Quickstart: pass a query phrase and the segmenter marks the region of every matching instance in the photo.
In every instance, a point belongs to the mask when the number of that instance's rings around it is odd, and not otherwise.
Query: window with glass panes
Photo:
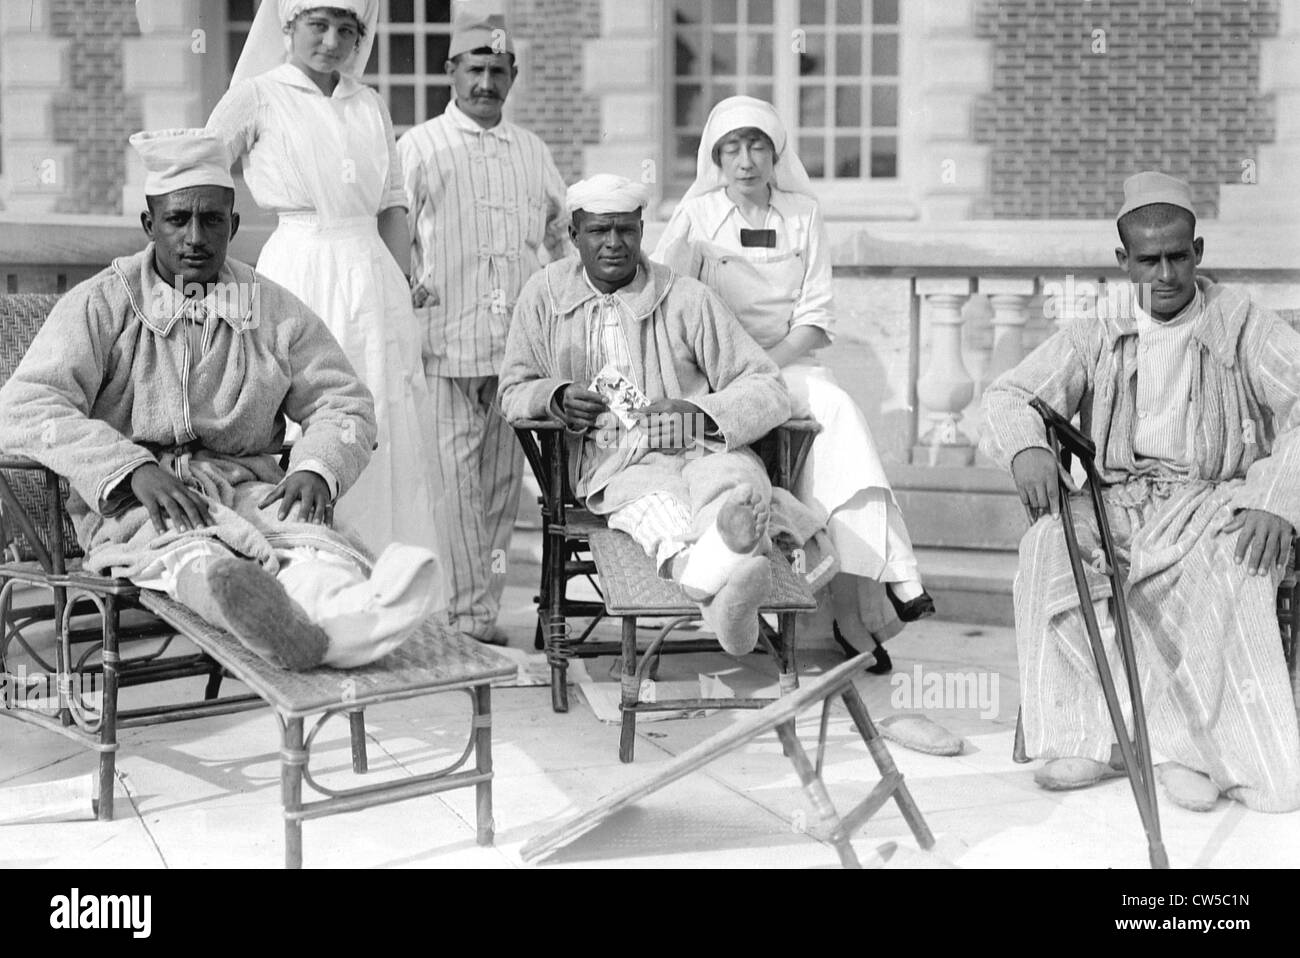
[[[745,94],[771,101],[790,124],[798,153],[812,178],[823,180],[852,179],[890,180],[898,175],[900,45],[898,0],[670,0],[672,76],[669,100],[671,179],[679,187],[692,181],[699,137],[711,106],[730,95]]]
[[[378,31],[364,75],[365,82],[378,89],[388,103],[397,135],[414,125],[442,113],[451,96],[450,80],[444,70],[450,40],[452,0],[381,0]],[[227,75],[233,72],[258,5],[258,0],[226,0]],[[321,0],[321,6],[328,6],[328,0]]]
[[[388,103],[397,135],[413,126],[442,113],[451,97],[450,79],[444,69],[450,41],[452,0],[381,0],[380,28],[364,76],[365,81],[378,89]]]

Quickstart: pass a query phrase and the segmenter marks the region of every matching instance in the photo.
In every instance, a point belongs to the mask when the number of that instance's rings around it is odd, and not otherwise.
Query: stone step
[[[936,602],[938,619],[988,625],[1010,626],[1014,624],[1012,600],[1012,589],[1018,557],[1013,551],[922,547],[915,550],[923,581]]]

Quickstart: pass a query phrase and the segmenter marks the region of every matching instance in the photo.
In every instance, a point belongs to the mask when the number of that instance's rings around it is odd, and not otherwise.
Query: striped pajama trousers
[[[506,580],[507,557],[522,484],[524,456],[516,436],[496,405],[497,376],[465,377],[428,376],[427,381],[434,411],[432,442],[441,498],[435,512],[441,554],[447,571],[450,624],[462,633],[479,640],[488,638],[495,625]]]
[[[1121,504],[1108,495],[1108,514],[1125,583],[1130,625],[1154,761],[1175,761],[1209,776],[1222,792],[1256,810],[1279,812],[1300,808],[1300,734],[1276,618],[1276,591],[1282,570],[1255,577],[1233,560],[1238,535],[1219,533],[1229,516],[1226,492],[1192,488],[1165,499],[1138,495]],[[1072,581],[1060,519],[1043,518],[1023,538],[1014,590],[1026,751],[1042,759],[1076,756],[1106,762],[1115,738]],[[1096,522],[1082,498],[1071,497],[1082,556],[1119,700],[1131,729],[1131,707],[1108,609],[1108,585],[1095,567],[1101,560]]]

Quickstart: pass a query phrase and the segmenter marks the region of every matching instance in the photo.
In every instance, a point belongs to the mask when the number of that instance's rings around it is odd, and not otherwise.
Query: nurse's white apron
[[[865,418],[850,396],[836,382],[830,370],[808,355],[781,369],[796,416],[811,415],[823,428],[813,441],[807,460],[792,490],[800,502],[829,517],[828,531],[839,556],[842,572],[878,580],[890,561],[887,531],[887,507],[894,497]],[[806,267],[800,250],[778,255],[764,261],[755,261],[712,244],[702,244],[701,280],[718,292],[753,338],[767,350],[787,336],[793,309],[801,294]]]
[[[284,214],[257,261],[260,272],[289,289],[322,318],[375,398],[378,446],[358,480],[340,499],[335,510],[335,524],[357,535],[376,556],[391,543],[413,544],[438,552],[434,522],[435,492],[422,425],[433,420],[421,358],[421,345],[404,276],[380,237],[374,215],[324,220],[314,214]]]

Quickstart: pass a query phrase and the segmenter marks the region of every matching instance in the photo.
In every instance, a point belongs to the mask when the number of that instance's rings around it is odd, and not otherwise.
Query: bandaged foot
[[[705,626],[715,633],[724,650],[733,655],[742,655],[751,652],[757,644],[759,631],[757,614],[759,606],[771,589],[771,575],[769,560],[763,556],[749,556],[743,558],[722,587],[715,595],[701,603],[701,613]]]
[[[253,561],[231,557],[191,562],[178,572],[176,598],[212,624],[226,630],[251,651],[272,664],[291,670],[308,670],[320,664],[326,653],[329,641],[325,632],[310,621],[300,606],[292,600],[274,576]]]
[[[1221,792],[1208,776],[1175,762],[1165,762],[1155,767],[1156,776],[1166,795],[1174,803],[1191,811],[1204,812],[1214,809]]]
[[[716,517],[715,522],[688,551],[679,566],[680,572],[674,576],[688,596],[697,601],[716,595],[751,555],[766,533],[768,520],[768,506],[761,495],[748,483],[741,483],[731,491]]]
[[[436,555],[423,547],[391,543],[376,560],[368,578],[351,562],[325,552],[294,557],[279,574],[279,581],[290,595],[329,636],[329,648],[323,663],[335,668],[357,668],[378,660],[402,645],[437,611],[445,606],[443,576]]]

